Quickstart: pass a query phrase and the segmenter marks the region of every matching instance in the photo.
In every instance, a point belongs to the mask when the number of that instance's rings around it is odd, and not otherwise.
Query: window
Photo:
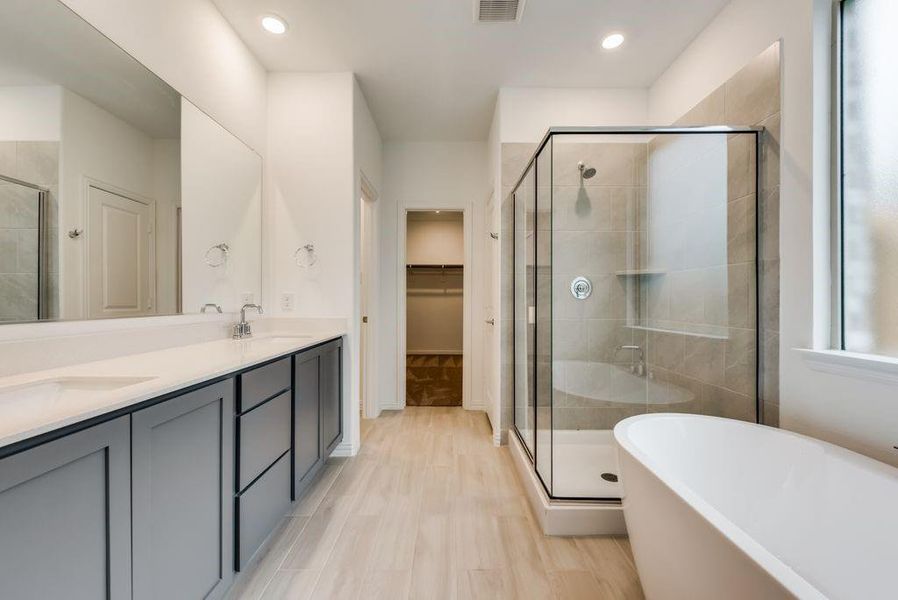
[[[898,23],[898,3],[894,0],[843,0],[841,4],[840,60],[840,130],[841,266],[841,349],[856,352],[898,356],[898,69],[895,65],[898,43],[895,27]]]

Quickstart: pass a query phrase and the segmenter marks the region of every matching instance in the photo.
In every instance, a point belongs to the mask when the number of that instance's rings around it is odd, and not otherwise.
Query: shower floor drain
[[[602,479],[609,482],[618,482],[618,479],[619,480],[617,475],[613,473],[603,473],[601,476]]]

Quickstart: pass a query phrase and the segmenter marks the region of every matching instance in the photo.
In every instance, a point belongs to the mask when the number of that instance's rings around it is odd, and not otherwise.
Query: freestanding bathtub
[[[622,506],[643,588],[649,600],[767,600],[783,598],[898,599],[898,469],[825,442],[781,430],[728,419],[694,415],[652,414],[625,419],[614,428],[625,495]]]

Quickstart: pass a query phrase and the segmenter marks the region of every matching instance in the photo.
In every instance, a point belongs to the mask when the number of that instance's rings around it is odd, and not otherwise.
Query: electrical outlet
[[[250,304],[255,303],[254,298],[254,294],[252,293],[245,293],[241,295],[241,303],[244,304]]]
[[[280,306],[282,311],[287,312],[293,311],[294,307],[295,299],[295,295],[292,293],[281,293],[281,299]]]

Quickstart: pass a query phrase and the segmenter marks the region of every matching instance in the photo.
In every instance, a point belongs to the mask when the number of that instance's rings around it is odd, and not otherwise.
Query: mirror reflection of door
[[[91,185],[89,189],[89,227],[88,231],[89,249],[87,272],[89,318],[129,317],[154,314],[154,264],[155,244],[154,207],[152,202],[116,193]]]

